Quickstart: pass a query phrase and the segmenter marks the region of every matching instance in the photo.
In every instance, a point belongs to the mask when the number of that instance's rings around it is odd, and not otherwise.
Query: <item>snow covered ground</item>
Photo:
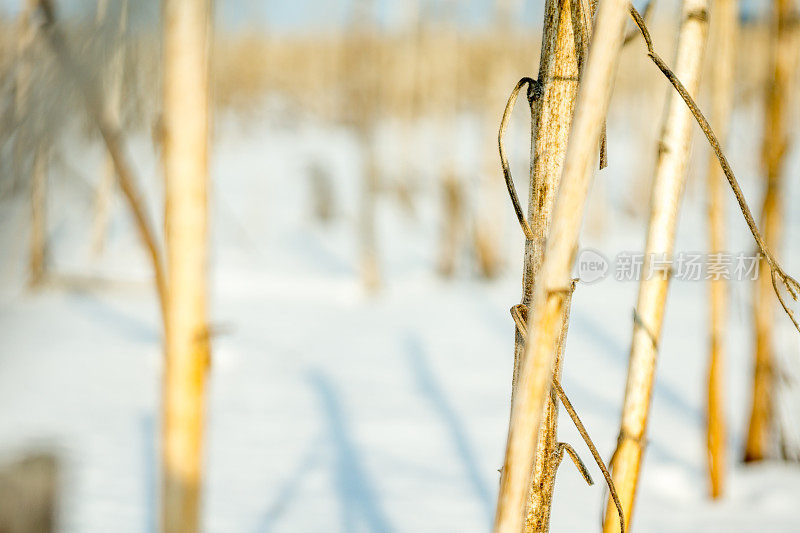
[[[212,324],[218,327],[209,382],[204,519],[207,532],[312,531],[487,531],[492,518],[508,420],[513,328],[508,309],[519,301],[522,242],[509,205],[503,212],[505,273],[492,283],[479,280],[470,271],[466,255],[456,278],[445,282],[434,273],[439,228],[438,187],[430,167],[436,132],[424,127],[412,148],[421,181],[416,219],[408,218],[389,197],[381,200],[378,228],[384,287],[377,296],[366,295],[359,282],[357,237],[358,147],[347,132],[310,123],[292,128],[274,121],[223,117],[218,123],[213,160]],[[69,532],[154,531],[157,520],[159,408],[161,353],[157,308],[145,261],[121,201],[117,200],[106,253],[97,260],[90,255],[91,185],[100,171],[100,148],[81,143],[54,165],[50,198],[51,270],[70,280],[33,293],[25,290],[27,205],[20,199],[4,200],[0,212],[0,449],[6,459],[34,446],[55,449],[64,463],[61,527]],[[749,405],[750,351],[749,283],[732,283],[727,361],[730,473],[728,495],[716,504],[706,500],[703,417],[706,352],[706,285],[677,281],[671,289],[651,413],[647,453],[634,521],[638,532],[800,531],[800,467],[781,463],[745,467],[738,463]],[[637,284],[609,279],[576,289],[563,384],[605,458],[615,445]],[[581,243],[610,256],[643,248],[645,196],[635,196],[655,150],[619,108],[610,121],[610,168],[598,175],[592,209],[598,210],[605,195],[609,214],[588,224]],[[598,484],[589,488],[568,461],[558,473],[552,531],[598,531],[603,491],[599,470],[588,465]],[[759,206],[757,108],[737,115],[730,157],[754,206]],[[706,151],[696,149],[677,249],[700,252],[705,248],[703,186]],[[334,181],[338,217],[327,227],[310,218],[308,165],[315,160],[329,170]],[[784,255],[788,272],[800,273],[800,216],[793,208],[800,195],[794,151],[786,200],[789,217]],[[154,217],[159,213],[154,157],[145,139],[133,139],[128,145],[148,191]],[[732,201],[728,206],[731,252],[754,249]],[[782,351],[796,358],[799,344],[781,316]],[[382,135],[386,173],[400,168],[390,135]],[[590,458],[569,420],[562,416],[561,437]],[[463,146],[459,166],[475,182],[475,149]],[[523,124],[514,135],[527,143]],[[659,116],[650,117],[652,138]],[[104,282],[80,282],[79,275]]]

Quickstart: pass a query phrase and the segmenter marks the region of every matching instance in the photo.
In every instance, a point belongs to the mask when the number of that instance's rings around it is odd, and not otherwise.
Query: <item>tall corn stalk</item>
[[[165,228],[168,286],[166,309],[166,360],[163,395],[163,466],[161,523],[164,533],[192,533],[200,530],[202,449],[205,379],[210,357],[206,304],[208,142],[209,132],[209,96],[210,0],[165,0],[163,5],[164,27],[164,94],[164,168],[166,185]]]
[[[531,127],[531,175],[528,206],[528,218],[534,239],[526,239],[524,263],[522,305],[530,306],[535,280],[543,259],[544,247],[551,224],[553,208],[561,177],[578,88],[579,64],[576,40],[581,38],[579,13],[572,9],[571,0],[548,0],[545,5],[542,44],[538,79],[541,95],[533,105]],[[558,465],[557,444],[557,404],[549,397],[542,413],[542,426],[538,435],[534,466],[528,498],[525,532],[548,532],[555,476]],[[517,395],[519,369],[524,356],[525,341],[518,330],[515,335],[515,360],[512,387],[512,405]],[[562,364],[560,353],[555,353],[554,375],[560,380]]]
[[[651,209],[643,267],[636,310],[619,439],[611,464],[613,477],[625,514],[625,524],[630,523],[640,467],[655,369],[655,363],[666,301],[670,270],[659,269],[657,261],[670,257],[673,251],[678,209],[685,182],[685,169],[689,156],[692,116],[679,94],[670,92],[668,98],[658,151],[658,156],[651,198]],[[675,73],[691,94],[697,94],[707,34],[707,0],[683,0]],[[604,519],[604,533],[611,533],[619,531],[616,509],[609,500]]]
[[[628,0],[605,0],[600,6],[595,28],[595,35],[576,102],[575,115],[563,165],[562,179],[552,216],[552,224],[533,288],[524,353],[519,366],[516,393],[512,401],[511,417],[494,527],[495,533],[518,533],[523,528],[526,500],[536,457],[536,437],[544,419],[543,414],[554,373],[557,347],[561,335],[566,291],[570,284],[570,273],[597,150],[612,88],[623,35]]]
[[[722,495],[725,479],[726,449],[726,427],[724,409],[724,359],[723,342],[726,316],[727,286],[723,278],[709,280],[710,314],[710,345],[707,398],[707,455],[711,498],[717,498]],[[712,9],[711,28],[714,32],[712,77],[710,86],[712,93],[712,115],[720,142],[725,145],[733,102],[734,73],[737,30],[738,6],[736,0],[715,0]],[[710,157],[707,181],[708,199],[709,249],[712,255],[723,253],[725,237],[724,233],[725,221],[724,207],[725,195],[722,171],[713,152]]]
[[[766,111],[762,157],[767,180],[761,215],[761,223],[764,240],[772,250],[779,246],[782,230],[783,207],[781,197],[783,182],[785,155],[788,144],[788,122],[792,84],[797,53],[795,10],[793,0],[775,0],[774,5],[769,64],[769,79],[767,88]],[[744,461],[758,461],[767,457],[770,446],[770,425],[772,421],[772,400],[774,375],[773,360],[773,333],[772,328],[775,307],[771,297],[772,283],[768,263],[763,257],[760,262],[754,297],[755,347],[752,405],[744,454]]]

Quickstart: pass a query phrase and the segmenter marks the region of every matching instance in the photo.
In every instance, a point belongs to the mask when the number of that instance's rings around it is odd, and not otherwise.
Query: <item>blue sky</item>
[[[345,25],[355,0],[216,0],[215,7],[218,26],[232,30],[243,28],[262,28],[280,31],[307,31],[331,29]],[[495,0],[457,0],[454,13],[461,27],[479,27],[490,21]],[[377,10],[377,18],[383,28],[402,26],[408,0],[374,0]],[[543,0],[518,0],[519,11],[515,19],[519,25],[540,25]],[[69,15],[89,14],[93,12],[97,0],[54,0],[60,11]],[[157,0],[128,0],[135,6],[140,18],[149,22],[157,20],[159,9]],[[0,0],[0,10],[6,15],[14,15],[25,0]],[[442,8],[447,2],[440,0],[421,0],[432,12],[432,16],[442,12]],[[742,0],[743,10],[749,13],[768,3],[761,0]],[[676,9],[677,0],[659,0],[659,10]],[[634,0],[637,5],[645,4],[645,0]],[[108,0],[113,3],[120,0]]]

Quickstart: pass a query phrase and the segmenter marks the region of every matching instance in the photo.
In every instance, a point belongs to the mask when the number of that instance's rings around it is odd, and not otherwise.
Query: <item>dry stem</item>
[[[691,116],[677,95],[669,93],[658,148],[658,156],[651,196],[651,209],[646,241],[645,258],[636,306],[637,320],[634,324],[618,445],[612,461],[612,471],[629,529],[640,470],[657,354],[657,346],[662,326],[670,275],[668,271],[657,270],[653,259],[660,257],[669,258],[673,252],[678,210],[684,188],[691,138]],[[707,30],[707,0],[684,0],[682,10],[676,57],[677,68],[693,94],[698,90]],[[609,533],[619,531],[615,509],[610,502],[606,510],[603,531]]]
[[[208,150],[210,122],[209,101],[209,50],[211,38],[211,0],[165,0],[163,9],[164,27],[163,64],[163,113],[165,201],[165,240],[169,284],[162,408],[162,485],[160,517],[162,533],[197,533],[201,527],[205,383],[210,360],[210,333],[207,323],[207,259],[208,221],[207,216]]]
[[[528,335],[518,383],[518,393],[512,404],[512,412],[494,528],[495,533],[519,533],[522,527],[525,499],[535,458],[535,438],[538,434],[553,375],[557,344],[562,330],[564,290],[569,283],[572,262],[591,178],[594,159],[607,109],[623,35],[625,11],[628,7],[627,0],[605,0],[600,6],[594,40],[578,94],[575,113],[564,162],[561,183],[552,219],[553,223],[546,245],[541,268],[534,286]]]
[[[767,90],[762,157],[766,178],[766,190],[763,201],[760,221],[766,243],[770,246],[778,247],[781,239],[783,211],[782,190],[785,177],[784,166],[788,135],[787,117],[791,116],[791,105],[794,94],[793,81],[797,56],[796,22],[793,2],[789,0],[777,0],[775,6],[771,27],[773,31],[769,57],[770,75]],[[770,426],[773,420],[772,402],[774,391],[773,303],[769,294],[771,286],[780,295],[774,271],[768,279],[763,259],[755,287],[754,304],[755,345],[752,402],[744,458],[747,462],[767,458],[769,448]],[[786,304],[781,299],[781,303],[786,310]]]
[[[725,481],[726,447],[726,433],[724,407],[723,348],[726,312],[727,282],[722,278],[709,280],[710,316],[710,347],[708,371],[706,437],[710,493],[712,498],[718,498],[723,492]],[[715,0],[712,9],[711,28],[715,35],[713,47],[716,59],[712,66],[711,89],[713,93],[713,119],[724,144],[733,103],[735,45],[737,30],[737,4],[735,0]],[[723,184],[719,178],[720,168],[713,159],[709,165],[707,180],[708,196],[709,250],[713,255],[724,252],[724,228],[725,224]]]
[[[567,411],[569,415],[591,453],[597,465],[602,472],[613,501],[617,509],[620,522],[620,531],[624,533],[625,529],[624,517],[621,504],[611,476],[604,462],[592,440],[556,376],[554,376],[551,385],[553,391]],[[523,337],[527,337],[527,307],[518,304],[511,309],[512,317],[518,330]],[[562,328],[562,337],[559,344],[559,350],[564,350],[566,332],[568,327],[571,302],[565,308]],[[573,459],[589,484],[593,484],[587,471],[584,475],[585,466],[579,466],[577,453]],[[569,290],[570,300],[575,288],[575,283],[579,280],[574,280]],[[580,465],[584,465],[581,460]]]
[[[800,283],[785,272],[778,262],[759,230],[739,184],[723,152],[718,139],[707,120],[693,99],[680,80],[653,49],[653,43],[645,23],[641,16],[632,6],[630,12],[646,43],[648,50],[648,55],[669,81],[684,101],[700,127],[712,148],[733,191],[740,209],[761,253],[764,257],[771,271],[772,282],[775,293],[782,307],[796,328],[800,333],[800,324],[794,314],[785,301],[778,287],[778,282],[783,284],[790,296],[796,301],[800,292]]]
[[[132,168],[122,147],[119,130],[112,127],[98,102],[102,101],[84,69],[74,58],[62,33],[55,23],[55,16],[50,0],[39,0],[39,10],[43,19],[42,35],[53,54],[59,59],[58,63],[65,75],[77,85],[83,97],[88,114],[98,129],[114,164],[119,185],[127,201],[132,213],[141,238],[150,258],[154,274],[163,324],[166,324],[166,311],[165,307],[167,286],[159,245],[146,213],[142,197],[137,187]]]

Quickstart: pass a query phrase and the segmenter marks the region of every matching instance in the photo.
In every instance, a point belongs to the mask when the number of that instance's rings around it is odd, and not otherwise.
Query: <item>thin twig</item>
[[[766,260],[771,270],[773,287],[779,302],[797,330],[800,332],[800,324],[792,311],[788,306],[782,296],[778,284],[778,279],[796,302],[800,291],[800,283],[784,271],[763,238],[756,223],[739,184],[723,152],[720,144],[708,121],[682,83],[674,73],[654,50],[651,36],[644,20],[637,10],[631,4],[629,11],[643,38],[648,50],[648,55],[669,81],[682,98],[694,117],[707,139],[713,150],[732,189],[743,215],[760,251]]]
[[[623,511],[621,504],[611,476],[593,442],[574,408],[557,380],[553,378],[552,386],[556,393],[591,452],[596,463],[602,472],[617,510],[620,522],[620,529],[621,533],[625,533],[625,527]]]
[[[653,8],[655,4],[654,0],[649,0],[642,11],[642,16],[643,20],[648,21]],[[635,39],[639,33],[638,29],[633,29],[627,33],[623,41],[623,46],[627,45]]]
[[[565,442],[560,442],[556,444],[556,452],[558,455],[558,464],[560,464],[563,459],[564,452],[566,451],[581,474],[584,478],[588,485],[593,486],[594,482],[585,464],[571,445]]]
[[[505,153],[503,139],[506,130],[516,101],[520,90],[523,86],[528,85],[528,91],[527,95],[530,104],[541,96],[541,88],[539,82],[529,77],[523,77],[516,85],[508,99],[502,118],[498,134],[498,145],[502,168],[507,188],[518,220],[527,240],[534,240],[534,235],[521,208],[508,161]]]

